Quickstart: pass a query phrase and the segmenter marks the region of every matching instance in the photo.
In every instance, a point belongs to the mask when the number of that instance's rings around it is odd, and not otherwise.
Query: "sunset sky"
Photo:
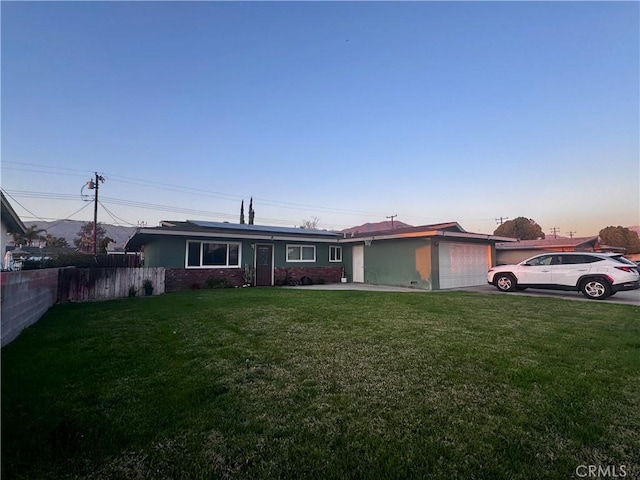
[[[81,197],[81,189],[96,171],[107,179],[100,187],[100,221],[128,225],[190,219],[237,222],[242,199],[253,197],[257,223],[293,226],[318,216],[321,228],[340,229],[397,215],[396,220],[415,225],[457,220],[468,231],[493,233],[497,218],[523,216],[535,219],[547,234],[555,226],[561,234],[591,235],[608,225],[640,225],[640,35],[638,2],[185,2],[2,2],[2,188],[22,220],[92,219],[92,204]]]

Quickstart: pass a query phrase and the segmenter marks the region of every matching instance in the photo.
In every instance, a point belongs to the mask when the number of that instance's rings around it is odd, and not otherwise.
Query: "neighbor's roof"
[[[418,237],[431,237],[435,236],[444,237],[452,237],[481,240],[487,240],[505,242],[515,241],[507,237],[478,233],[467,232],[456,222],[448,222],[443,223],[433,224],[374,232],[356,233],[347,233],[343,234],[342,242],[347,243],[361,242],[367,240],[379,240],[403,238]]]
[[[549,238],[533,240],[519,240],[514,242],[504,243],[497,243],[496,248],[500,250],[513,250],[563,248],[594,247],[598,241],[599,236],[593,236],[591,237],[557,238]]]
[[[6,198],[4,193],[0,192],[1,200],[1,208],[0,215],[1,213],[2,222],[6,225],[8,233],[19,233],[23,234],[26,232],[27,228],[19,217]]]
[[[442,223],[417,226],[408,226],[392,229],[388,228],[384,228],[384,225],[380,224],[381,228],[378,230],[372,230],[370,231],[366,230],[361,232],[357,231],[344,231],[342,232],[345,238],[354,238],[369,237],[373,235],[388,234],[400,234],[416,232],[433,231],[437,230],[444,231],[452,231],[466,233],[466,231],[456,222],[445,222],[447,223]]]
[[[337,242],[343,236],[339,233],[323,230],[317,230],[301,228],[227,223],[223,222],[213,222],[193,220],[185,221],[163,221],[159,227],[138,228],[125,244],[125,250],[130,251],[138,250],[141,246],[160,235],[167,236],[212,237],[221,238],[246,238],[258,240],[276,240]]]

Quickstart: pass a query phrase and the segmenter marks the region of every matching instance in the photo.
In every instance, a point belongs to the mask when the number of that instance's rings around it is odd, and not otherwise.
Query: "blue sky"
[[[640,225],[640,27],[639,2],[308,2],[34,2],[2,2],[2,188],[11,195],[14,207],[24,220],[70,218],[91,220],[92,207],[80,197],[81,186],[97,171],[102,174],[100,221],[126,224],[191,219],[238,221],[240,201],[253,196],[257,223],[293,226],[315,215],[323,228],[344,228],[397,214],[397,219],[414,225],[457,220],[466,230],[489,233],[496,229],[496,218],[525,216],[535,219],[547,234],[554,227],[580,236],[594,234],[607,225]]]

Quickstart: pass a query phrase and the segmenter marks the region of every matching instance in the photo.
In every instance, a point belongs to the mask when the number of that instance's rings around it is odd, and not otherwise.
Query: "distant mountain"
[[[45,229],[50,234],[55,237],[60,237],[66,239],[70,246],[73,246],[73,242],[81,228],[87,222],[72,220],[49,221],[51,222],[41,221],[27,221],[23,223],[28,227],[36,224],[38,228]],[[111,243],[110,248],[118,248],[123,247],[127,240],[133,233],[136,227],[124,227],[104,223],[100,223],[106,230],[106,235],[115,240],[115,245]]]
[[[371,223],[366,223],[362,225],[351,227],[343,230],[339,233],[366,233],[377,232],[396,229],[400,228],[411,227],[413,226],[400,221],[394,221],[392,226],[392,221],[381,221],[383,222]]]

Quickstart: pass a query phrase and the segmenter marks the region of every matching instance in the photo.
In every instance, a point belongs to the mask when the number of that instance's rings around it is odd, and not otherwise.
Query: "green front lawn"
[[[193,479],[226,478],[363,478],[506,479],[577,478],[578,465],[624,466],[628,479],[640,474],[640,308],[632,306],[533,297],[463,293],[387,293],[253,288],[186,292],[156,297],[54,307],[43,319],[2,350],[2,478]]]

